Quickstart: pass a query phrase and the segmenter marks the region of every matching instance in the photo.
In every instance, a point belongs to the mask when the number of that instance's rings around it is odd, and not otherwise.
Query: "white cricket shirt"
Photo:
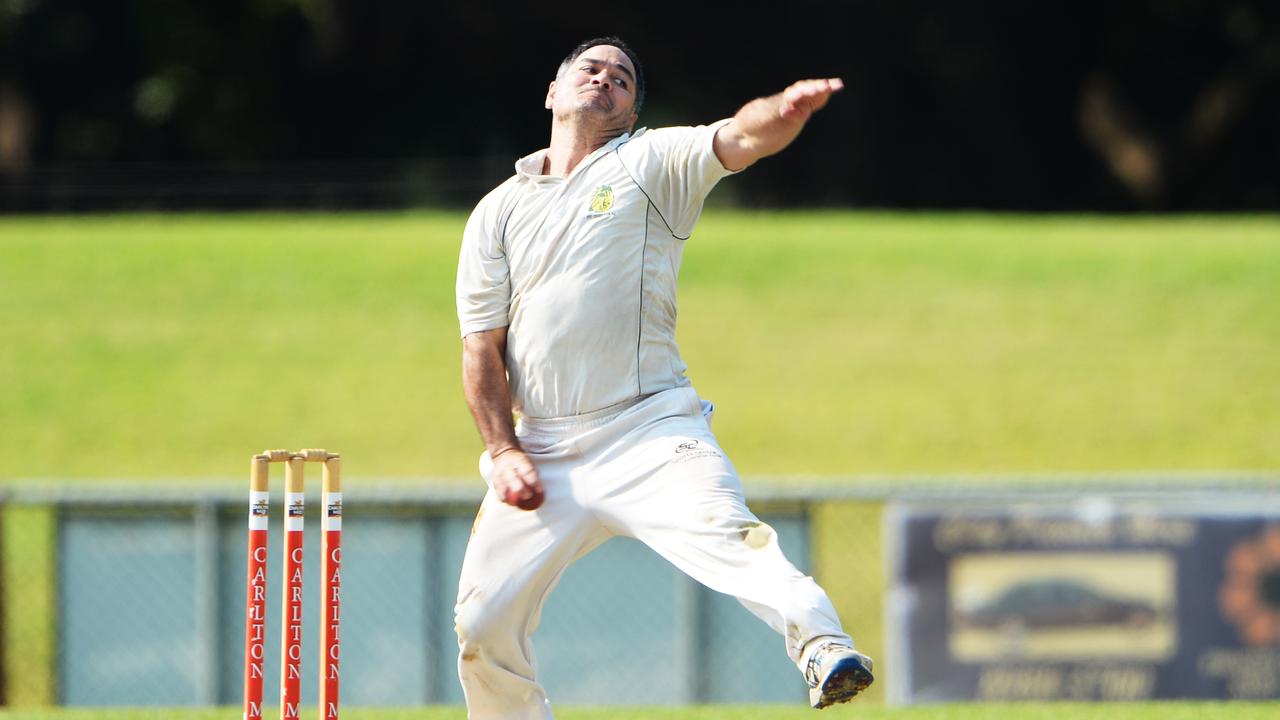
[[[457,277],[456,298],[462,335],[508,326],[506,360],[515,411],[528,418],[562,418],[596,411],[659,391],[689,385],[675,340],[677,279],[683,247],[702,210],[704,200],[717,181],[729,174],[713,152],[713,135],[726,120],[709,126],[664,128],[621,135],[585,158],[567,178],[541,175],[546,149],[518,160],[515,175],[487,195],[474,210],[464,232]]]

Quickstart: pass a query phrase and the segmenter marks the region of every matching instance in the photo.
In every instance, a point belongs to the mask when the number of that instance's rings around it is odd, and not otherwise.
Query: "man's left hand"
[[[806,121],[813,113],[823,108],[827,103],[831,95],[843,89],[843,81],[837,77],[826,79],[812,79],[799,81],[786,88],[782,94],[782,102],[779,108],[779,115],[785,119]]]

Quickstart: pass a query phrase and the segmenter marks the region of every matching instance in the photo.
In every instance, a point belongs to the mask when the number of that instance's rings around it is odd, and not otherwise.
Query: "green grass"
[[[7,702],[14,705],[40,705],[50,703],[55,696],[54,677],[57,600],[55,594],[55,573],[56,517],[49,507],[11,506],[0,507],[0,585],[3,589],[3,634],[0,638],[0,661],[3,669]]]
[[[1081,720],[1097,718],[1108,720],[1260,720],[1273,718],[1280,710],[1280,703],[1167,703],[1084,704],[1060,703],[993,704],[987,703],[935,705],[897,708],[866,707],[853,704],[824,710],[820,716],[804,706],[713,706],[682,708],[556,708],[557,720],[801,720],[854,718],[866,720]],[[202,709],[115,710],[95,708],[91,710],[52,709],[0,712],[0,717],[21,720],[53,719],[66,720],[215,720],[240,716],[234,708]],[[403,710],[362,709],[343,709],[342,716],[348,720],[463,720],[466,711],[455,707],[429,707]],[[300,716],[309,717],[310,713],[303,711]]]
[[[1276,468],[1280,457],[1280,217],[1191,217],[1141,218],[709,212],[688,246],[682,277],[680,341],[696,388],[718,403],[717,432],[744,475]],[[458,388],[459,350],[451,289],[463,214],[246,215],[0,218],[0,379],[0,478],[240,476],[250,454],[266,446],[325,446],[343,451],[349,476],[473,476],[479,444]]]

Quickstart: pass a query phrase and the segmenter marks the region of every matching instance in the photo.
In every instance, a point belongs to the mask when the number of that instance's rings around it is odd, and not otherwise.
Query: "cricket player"
[[[839,79],[803,80],[772,96],[750,101],[735,116],[705,126],[634,130],[645,94],[644,72],[634,52],[619,38],[590,39],[568,53],[544,98],[552,119],[549,147],[517,160],[514,175],[482,199],[465,226],[457,276],[456,299],[463,340],[463,382],[466,399],[485,445],[479,468],[488,486],[463,562],[456,608],[460,677],[471,719],[538,720],[552,717],[530,643],[545,599],[569,565],[612,536],[635,537],[705,586],[734,597],[783,636],[788,655],[806,677],[816,709],[846,701],[873,682],[871,660],[854,649],[823,589],[784,558],[774,532],[748,510],[737,473],[709,428],[714,407],[691,387],[675,341],[677,277],[682,255],[708,194],[719,180],[785,148],[842,85]]]

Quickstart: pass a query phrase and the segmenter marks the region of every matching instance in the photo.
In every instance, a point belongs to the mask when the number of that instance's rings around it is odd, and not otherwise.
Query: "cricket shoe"
[[[812,653],[806,667],[805,676],[810,688],[810,703],[816,710],[850,700],[875,681],[872,673],[873,663],[871,659],[848,646],[834,643],[823,643]]]

